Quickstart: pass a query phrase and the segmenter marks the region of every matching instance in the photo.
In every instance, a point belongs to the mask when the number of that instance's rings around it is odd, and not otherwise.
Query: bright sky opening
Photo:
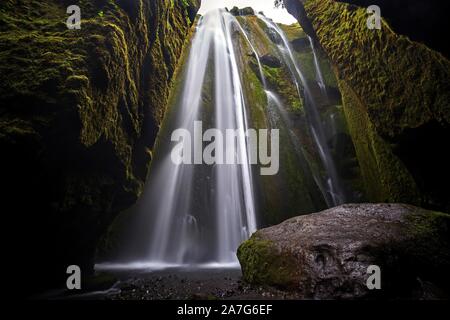
[[[258,12],[263,11],[266,16],[274,20],[275,22],[289,25],[298,21],[293,16],[288,13],[286,9],[274,7],[274,0],[202,0],[202,4],[199,13],[203,14],[213,9],[226,7],[230,9],[235,6],[242,8],[247,7],[251,7]]]

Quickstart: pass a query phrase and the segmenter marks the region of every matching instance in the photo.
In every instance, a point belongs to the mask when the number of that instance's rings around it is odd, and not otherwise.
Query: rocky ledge
[[[340,206],[321,212],[290,219],[276,226],[260,230],[240,246],[238,253],[245,281],[254,284],[263,284],[297,292],[304,298],[318,299],[401,298],[420,298],[424,299],[445,298],[449,288],[450,246],[449,235],[450,215],[401,204],[360,204]],[[381,290],[369,290],[366,283],[369,276],[368,267],[372,265],[380,266],[381,274]]]

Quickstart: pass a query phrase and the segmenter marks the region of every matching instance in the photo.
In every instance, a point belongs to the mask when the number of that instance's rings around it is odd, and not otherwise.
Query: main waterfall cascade
[[[283,126],[289,141],[280,144],[289,144],[296,155],[296,166],[310,175],[313,182],[322,194],[322,202],[331,207],[344,202],[345,198],[325,136],[313,96],[303,75],[302,70],[283,31],[274,23],[262,15],[257,16],[268,28],[268,32],[275,32],[282,40],[277,46],[280,58],[290,72],[298,92],[298,98],[303,100],[308,129],[321,163],[321,171],[307,163],[303,147],[295,132],[290,128],[293,124],[288,111],[276,93],[268,89],[267,81],[260,58],[262,54],[254,41],[236,17],[224,10],[213,10],[199,19],[183,74],[183,80],[178,97],[167,113],[158,141],[147,184],[141,199],[132,211],[134,220],[125,236],[121,261],[138,261],[145,267],[200,265],[237,265],[236,251],[239,245],[257,230],[261,217],[256,215],[261,205],[260,188],[262,181],[254,167],[248,161],[248,142],[244,134],[253,124],[250,110],[252,102],[246,95],[240,61],[236,47],[236,35],[238,34],[256,61],[261,85],[266,96],[265,109],[268,125],[272,127]],[[173,144],[170,140],[171,133],[178,128],[189,130],[194,140],[194,125],[195,121],[203,121],[204,130],[215,127],[220,130],[235,129],[241,133],[237,139],[237,151],[234,156],[240,159],[235,165],[176,165],[170,160]],[[325,86],[321,73],[317,79]],[[206,92],[212,93],[210,98]]]

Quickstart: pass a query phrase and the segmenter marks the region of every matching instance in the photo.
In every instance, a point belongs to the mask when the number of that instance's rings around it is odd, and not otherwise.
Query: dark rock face
[[[310,43],[307,38],[300,38],[292,41],[291,40],[291,44],[294,50],[298,52],[304,52],[312,49]]]
[[[72,2],[51,0],[39,1],[32,0],[20,1],[10,0],[1,2],[0,23],[0,145],[2,152],[2,182],[8,189],[5,196],[10,228],[14,229],[21,245],[14,248],[19,261],[40,261],[31,267],[40,275],[23,280],[38,290],[64,279],[67,265],[79,264],[85,274],[92,270],[95,247],[99,238],[117,214],[134,203],[142,190],[151,156],[151,150],[163,116],[173,75],[199,5],[196,0],[170,2],[165,0],[109,1],[81,1],[82,30],[68,30],[65,24],[68,17],[66,9]],[[23,271],[21,279],[29,272]]]
[[[254,9],[250,7],[241,8],[241,9],[237,7],[233,7],[229,12],[235,16],[240,16],[255,15]]]
[[[272,68],[280,68],[281,66],[281,62],[277,57],[270,55],[265,55],[260,58],[261,63]]]
[[[279,225],[258,231],[238,249],[238,255],[246,282],[257,284],[263,283],[299,292],[304,298],[323,299],[348,299],[378,297],[385,298],[433,298],[443,297],[442,291],[449,290],[450,244],[449,233],[450,215],[425,210],[412,206],[396,204],[363,204],[359,205],[346,205],[310,215],[297,217],[286,221]],[[378,265],[381,269],[381,290],[368,290],[366,283],[368,277],[367,270],[370,265]]]

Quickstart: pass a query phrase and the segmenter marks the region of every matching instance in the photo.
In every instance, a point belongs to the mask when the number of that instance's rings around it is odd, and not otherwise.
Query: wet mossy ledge
[[[406,202],[444,211],[450,211],[450,205],[445,190],[449,176],[448,163],[450,159],[439,151],[442,147],[440,141],[450,138],[450,63],[441,53],[434,51],[423,44],[411,41],[408,37],[394,32],[386,21],[382,21],[382,30],[369,30],[366,24],[368,16],[366,8],[331,0],[284,0],[287,10],[296,17],[306,32],[316,40],[330,59],[339,84],[339,88],[343,96],[344,110],[360,164],[368,200],[375,202]],[[351,1],[351,3],[364,5],[365,1]],[[398,15],[404,14],[400,9]],[[391,13],[390,20],[394,19]]]
[[[0,142],[2,153],[2,179],[9,189],[6,198],[12,209],[13,225],[29,248],[15,249],[21,254],[28,251],[27,260],[42,262],[38,267],[44,281],[63,279],[67,265],[78,264],[87,272],[91,271],[96,243],[117,213],[133,204],[141,193],[146,177],[154,141],[165,112],[175,70],[200,4],[198,0],[102,0],[90,1],[22,0],[6,0],[0,4]],[[81,30],[69,30],[65,24],[68,17],[66,10],[70,4],[77,4],[81,9]]]

